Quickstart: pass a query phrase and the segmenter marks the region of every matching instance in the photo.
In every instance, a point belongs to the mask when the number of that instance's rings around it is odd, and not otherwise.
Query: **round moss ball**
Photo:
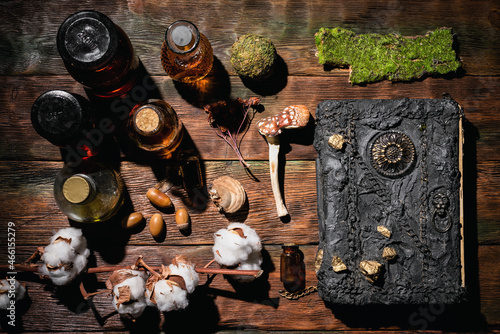
[[[239,76],[253,80],[259,80],[264,79],[269,76],[272,72],[277,56],[276,48],[270,39],[256,34],[247,34],[238,38],[231,48],[231,55],[230,60],[232,65]]]

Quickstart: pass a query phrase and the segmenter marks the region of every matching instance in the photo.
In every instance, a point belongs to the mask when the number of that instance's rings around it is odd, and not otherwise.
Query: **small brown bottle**
[[[280,279],[283,283],[285,290],[292,293],[300,291],[305,289],[305,265],[303,261],[303,253],[300,251],[298,246],[292,243],[287,243],[282,246],[283,250],[280,261]]]
[[[183,126],[174,109],[167,103],[158,99],[151,99],[144,103],[136,105],[132,110],[128,116],[127,129],[128,134],[131,140],[141,149],[163,157],[167,159],[171,158],[181,143],[183,136]]]
[[[205,77],[211,70],[213,63],[213,50],[211,45],[207,38],[201,33],[193,23],[184,20],[180,20],[171,24],[166,31],[164,41],[162,47],[161,59],[162,65],[166,73],[174,80],[186,83],[191,83],[199,80]]]
[[[86,10],[72,14],[60,26],[57,36],[57,47],[60,55],[70,75],[77,81],[88,87],[91,93],[99,97],[115,97],[125,94],[136,84],[138,75],[139,59],[134,53],[132,45],[126,33],[105,15],[96,11]]]

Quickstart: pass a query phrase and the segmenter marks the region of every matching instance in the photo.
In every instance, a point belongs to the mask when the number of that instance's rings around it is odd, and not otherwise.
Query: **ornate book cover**
[[[364,305],[369,304],[453,304],[463,299],[465,292],[464,284],[461,187],[462,130],[461,126],[462,112],[458,103],[448,99],[402,99],[398,100],[324,100],[318,106],[316,112],[317,123],[315,133],[314,146],[318,153],[317,164],[318,219],[320,239],[316,266],[320,296],[326,301],[336,304]]]

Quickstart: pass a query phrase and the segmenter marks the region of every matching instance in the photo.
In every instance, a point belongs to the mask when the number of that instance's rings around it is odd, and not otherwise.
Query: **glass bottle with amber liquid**
[[[124,183],[119,173],[114,169],[100,162],[91,159],[87,159],[82,161],[77,167],[67,164],[60,170],[56,177],[54,184],[54,196],[57,204],[60,209],[69,219],[82,223],[94,223],[104,221],[114,216],[121,207],[124,201]]]
[[[177,150],[183,138],[183,126],[174,109],[167,103],[158,99],[150,99],[144,103],[136,105],[129,114],[127,125],[127,131],[130,138],[136,146],[143,150],[154,154],[166,159],[171,158]]]
[[[287,243],[282,246],[283,250],[280,261],[280,279],[284,286],[285,290],[292,293],[304,290],[305,288],[305,265],[303,259],[303,253],[299,249],[298,245],[291,243]]]
[[[138,77],[139,59],[135,54],[129,38],[121,28],[113,23],[109,17],[97,11],[87,10],[72,14],[60,26],[57,36],[57,48],[69,74],[77,81],[86,86],[93,95],[106,98],[119,96],[125,94],[136,84]]]
[[[213,50],[211,45],[207,38],[201,33],[193,23],[184,20],[180,20],[171,24],[166,31],[161,53],[161,59],[162,65],[166,73],[174,80],[186,83],[191,83],[199,80],[205,77],[211,70],[213,63]]]

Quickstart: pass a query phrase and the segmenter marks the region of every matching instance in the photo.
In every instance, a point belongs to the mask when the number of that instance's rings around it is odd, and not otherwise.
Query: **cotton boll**
[[[261,270],[262,258],[261,252],[255,252],[251,254],[246,262],[243,262],[235,269],[240,270]],[[232,277],[236,280],[240,282],[249,282],[255,280],[255,276],[245,275],[233,275]]]
[[[82,233],[81,229],[70,227],[68,228],[60,229],[51,237],[50,242],[52,245],[59,238],[63,238],[69,240],[71,240],[70,245],[75,251],[77,253],[83,253],[87,247],[87,243],[85,238]]]
[[[181,288],[175,285],[170,286],[166,280],[159,280],[155,285],[154,292],[154,296],[157,308],[163,312],[167,312],[175,310],[185,309],[189,303],[187,296],[187,292]]]
[[[126,279],[119,283],[113,286],[113,291],[114,295],[119,297],[119,288],[123,286],[130,286],[130,300],[138,300],[144,297],[145,289],[146,278],[146,274],[144,271],[125,269],[123,270],[119,270],[119,272],[128,275]]]
[[[115,307],[115,308],[122,317],[127,318],[131,318],[136,319],[140,317],[143,313],[145,309],[147,306],[146,300],[135,301],[129,304],[121,304],[118,306],[116,299],[113,299],[113,303]]]
[[[55,285],[65,285],[70,283],[86,266],[88,257],[90,252],[86,247],[86,240],[83,236],[81,230],[74,228],[67,228],[57,231],[51,238],[51,243],[44,248],[44,252],[41,259],[44,263],[38,270],[43,274],[49,277]]]
[[[145,285],[147,276],[144,271],[130,270],[119,270],[117,274],[122,274],[123,281],[113,286],[113,305],[120,315],[127,318],[137,318],[141,316],[147,306],[145,292],[146,290]],[[125,277],[129,278],[124,279]]]
[[[75,258],[77,254],[73,248],[66,242],[57,242],[57,243],[46,246],[44,250],[44,254],[42,255],[42,259],[45,263],[55,267],[59,266],[62,263],[70,263]]]
[[[229,230],[242,229],[245,237],[246,242],[246,246],[251,248],[253,252],[262,250],[262,245],[261,245],[259,236],[258,235],[254,229],[243,223],[232,223],[226,228]]]
[[[0,281],[0,310],[6,310],[10,305],[10,298],[15,296],[15,300],[18,301],[24,298],[26,290],[24,284],[20,284],[17,280],[9,280],[5,279]],[[13,281],[13,288],[10,286]]]
[[[227,266],[232,266],[236,265],[247,258],[248,254],[247,252],[241,252],[241,248],[238,243],[242,239],[238,236],[225,229],[221,229],[214,234],[214,245],[212,249],[215,259],[219,264]]]
[[[254,229],[242,223],[231,223],[227,229],[221,229],[214,234],[214,242],[213,251],[215,260],[220,264],[226,266],[234,266],[242,262],[246,262],[252,253],[260,253],[262,247],[259,236],[257,234]]]
[[[186,287],[187,293],[191,294],[199,283],[199,276],[194,267],[190,262],[186,262],[178,260],[176,260],[177,265],[173,264],[168,265],[172,275],[178,275],[183,277]]]
[[[147,301],[149,305],[155,305],[160,311],[165,312],[176,310],[185,309],[189,304],[188,295],[194,291],[199,282],[199,277],[194,265],[182,256],[176,256],[168,267],[162,266],[159,274],[150,276],[146,284],[146,289]]]

